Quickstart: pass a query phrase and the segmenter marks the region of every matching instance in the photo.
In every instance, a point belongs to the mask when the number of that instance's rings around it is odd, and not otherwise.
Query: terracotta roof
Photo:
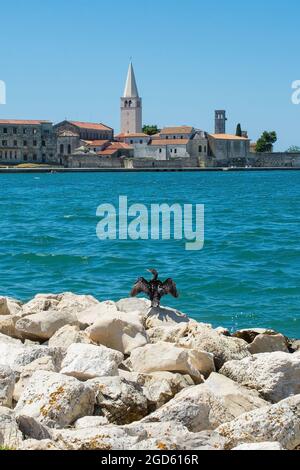
[[[64,130],[59,132],[58,133],[58,137],[78,137],[78,134],[72,131],[68,130]]]
[[[79,122],[81,121],[66,121],[69,122],[75,126],[83,129],[100,130],[111,130],[113,129],[101,123]]]
[[[248,138],[236,136],[237,135],[225,134],[210,134],[208,135],[216,139],[221,140],[240,140],[245,141],[249,140]]]
[[[87,140],[82,140],[89,146],[94,147],[101,146],[109,144],[110,141],[106,139],[107,140],[91,140],[93,141]]]
[[[111,149],[133,149],[133,147],[129,144],[121,142],[112,142],[109,147]]]
[[[107,149],[97,152],[97,155],[100,156],[106,156],[113,155],[118,152],[118,149],[114,149],[108,148]]]
[[[180,126],[178,127],[165,127],[165,128],[161,130],[160,134],[162,135],[171,134],[189,134],[193,132],[193,127],[187,126]]]
[[[134,137],[132,138],[137,137],[146,137],[150,138],[150,136],[146,134],[142,133],[121,133],[116,136],[118,138],[129,138]]]
[[[50,124],[52,122],[45,120],[0,120],[0,124],[17,125],[38,125],[44,123],[48,123]]]
[[[167,145],[170,146],[187,145],[189,141],[189,139],[159,139],[155,140],[151,140],[153,141],[149,144],[151,145],[156,146],[163,146]]]

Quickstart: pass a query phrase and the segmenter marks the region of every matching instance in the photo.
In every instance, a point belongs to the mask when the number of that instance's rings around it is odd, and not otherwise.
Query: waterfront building
[[[51,121],[35,120],[0,120],[0,163],[14,164],[27,163],[51,163],[55,161],[56,157],[56,138]]]

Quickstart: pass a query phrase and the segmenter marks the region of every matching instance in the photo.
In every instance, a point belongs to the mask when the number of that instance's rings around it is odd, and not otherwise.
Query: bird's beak
[[[149,269],[146,270],[146,271],[151,273],[152,271]]]

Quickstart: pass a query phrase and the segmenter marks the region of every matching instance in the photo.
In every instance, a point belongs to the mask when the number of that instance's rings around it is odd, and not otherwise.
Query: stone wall
[[[247,164],[256,167],[300,167],[300,153],[275,152],[271,153],[249,153],[247,157]]]

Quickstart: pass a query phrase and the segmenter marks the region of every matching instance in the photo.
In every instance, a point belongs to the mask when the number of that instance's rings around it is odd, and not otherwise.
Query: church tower
[[[123,97],[121,99],[121,133],[127,134],[130,133],[142,133],[142,100],[139,96],[134,73],[133,67],[130,61],[124,93]]]

